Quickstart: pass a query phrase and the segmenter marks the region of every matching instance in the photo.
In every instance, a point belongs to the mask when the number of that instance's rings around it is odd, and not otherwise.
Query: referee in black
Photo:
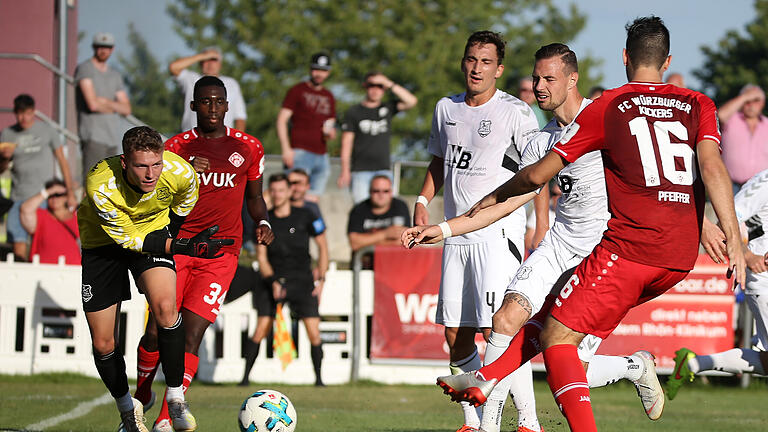
[[[268,185],[272,208],[269,212],[269,218],[275,238],[270,246],[258,245],[257,256],[261,275],[265,282],[262,288],[255,293],[258,316],[257,326],[252,338],[245,343],[246,366],[241,385],[248,385],[250,373],[258,354],[260,344],[272,327],[278,301],[288,302],[293,315],[303,321],[311,344],[311,355],[316,378],[315,386],[323,386],[321,367],[323,355],[319,329],[320,317],[318,307],[329,260],[324,221],[307,208],[292,207],[290,199],[291,191],[289,180],[285,174],[273,174],[268,181]],[[317,266],[313,269],[309,249],[309,239],[314,238],[318,249]]]

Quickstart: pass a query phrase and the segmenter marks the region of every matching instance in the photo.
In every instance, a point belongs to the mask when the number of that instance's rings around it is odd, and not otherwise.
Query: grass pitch
[[[407,431],[412,432],[455,431],[462,421],[459,407],[448,399],[437,386],[382,385],[370,382],[321,388],[262,383],[243,389],[232,384],[214,385],[194,382],[187,396],[202,432],[237,431],[237,413],[242,400],[253,391],[264,388],[271,388],[285,393],[293,402],[298,413],[297,432],[325,431]],[[768,431],[768,412],[765,408],[768,394],[764,380],[757,380],[747,389],[724,385],[706,385],[695,383],[682,389],[675,401],[668,401],[662,419],[656,422],[649,421],[643,412],[633,386],[624,382],[592,391],[591,397],[599,429],[606,431],[738,431]],[[0,430],[26,430],[30,425],[71,412],[76,406],[104,395],[106,391],[100,380],[69,374],[30,376],[0,376]],[[120,421],[114,403],[110,400],[85,414],[39,430],[52,431],[114,431]],[[539,419],[547,432],[567,431],[568,427],[555,405],[545,381],[538,378],[535,382]],[[514,409],[509,403],[504,415],[503,431],[515,431]],[[154,407],[147,414],[148,426],[154,421],[159,408]],[[155,383],[156,391],[162,392],[161,383]]]

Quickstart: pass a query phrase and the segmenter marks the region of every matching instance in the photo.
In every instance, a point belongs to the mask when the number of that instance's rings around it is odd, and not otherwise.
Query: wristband
[[[443,235],[443,239],[446,239],[451,237],[452,235],[452,231],[447,221],[443,221],[438,225],[441,230]]]
[[[260,226],[263,225],[267,226],[270,230],[272,229],[271,225],[268,220],[263,220],[265,219],[261,220],[260,220],[258,225]]]
[[[264,278],[268,285],[271,287],[272,284],[278,280],[276,276],[274,274],[270,276]]]
[[[419,195],[416,200],[416,203],[421,203],[426,208],[429,203],[429,202],[425,196],[421,195]]]
[[[40,193],[44,199],[46,199],[50,196],[45,188],[43,188]]]

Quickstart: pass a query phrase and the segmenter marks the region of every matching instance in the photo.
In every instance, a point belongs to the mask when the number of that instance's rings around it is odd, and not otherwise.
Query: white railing
[[[12,374],[29,374],[58,371],[76,372],[97,377],[91,353],[91,340],[81,305],[80,267],[60,264],[18,263],[10,261],[0,263],[0,371]],[[352,373],[352,354],[357,351],[358,377],[388,383],[433,383],[436,376],[448,372],[445,366],[423,365],[392,365],[372,364],[367,357],[367,322],[373,311],[373,272],[365,270],[360,272],[359,293],[361,346],[354,350],[352,344],[352,270],[337,270],[333,264],[326,276],[326,283],[320,303],[320,313],[324,318],[319,329],[325,336],[335,336],[339,343],[324,343],[323,380],[329,384],[348,382]],[[249,293],[223,306],[218,320],[208,331],[201,346],[198,379],[211,382],[235,382],[241,380],[244,364],[241,354],[243,337],[253,333],[257,317]],[[266,343],[262,343],[261,350],[250,380],[256,382],[313,383],[314,379],[308,338],[301,324],[298,339],[298,357],[283,371],[278,359],[266,357]],[[132,287],[133,300],[123,303],[125,354],[129,378],[136,375],[136,348],[144,327],[146,306],[143,296]]]

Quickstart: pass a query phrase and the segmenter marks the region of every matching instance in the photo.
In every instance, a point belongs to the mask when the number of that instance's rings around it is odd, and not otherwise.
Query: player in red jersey
[[[744,284],[745,264],[728,173],[720,157],[720,139],[714,103],[703,94],[662,83],[662,75],[669,65],[669,33],[660,18],[652,16],[637,19],[627,27],[627,40],[623,56],[629,83],[619,88],[607,91],[577,117],[574,124],[552,151],[538,162],[523,169],[509,181],[477,203],[469,212],[470,217],[481,209],[540,187],[568,164],[589,151],[602,150],[611,219],[601,241],[581,264],[550,305],[541,310],[550,309],[540,336],[535,326],[526,325],[516,335],[508,350],[496,361],[473,373],[438,378],[438,383],[455,399],[482,402],[496,382],[543,350],[549,385],[572,431],[596,431],[585,373],[577,354],[577,346],[587,333],[606,338],[631,308],[660,295],[684,278],[693,267],[697,256],[704,206],[704,186],[709,195],[726,237],[728,259],[738,282]]]
[[[180,233],[199,232],[198,226],[210,226],[209,220],[222,227],[216,235],[235,239],[235,244],[221,248],[223,255],[216,259],[206,260],[176,256],[177,278],[177,307],[181,311],[185,324],[185,370],[183,386],[186,391],[196,373],[199,360],[197,356],[199,345],[208,326],[215,321],[237,267],[243,232],[241,213],[244,196],[250,216],[257,222],[256,237],[258,243],[269,244],[274,237],[269,224],[266,207],[262,195],[262,174],[264,166],[264,149],[257,139],[240,131],[226,127],[223,120],[228,107],[226,90],[220,79],[210,76],[205,76],[196,81],[191,109],[196,112],[198,126],[166,141],[166,149],[191,161],[200,178],[199,200],[181,228]],[[138,349],[138,379],[135,397],[146,405],[152,399],[151,388],[158,362],[156,326],[151,315]],[[165,403],[153,428],[154,432],[172,431],[166,405]]]

